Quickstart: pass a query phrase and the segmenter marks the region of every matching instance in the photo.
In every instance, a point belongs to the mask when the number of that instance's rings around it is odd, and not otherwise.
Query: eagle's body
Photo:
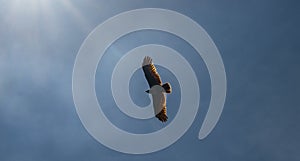
[[[149,85],[150,89],[146,91],[146,92],[151,94],[153,99],[153,104],[155,115],[160,121],[165,122],[167,121],[168,117],[167,118],[166,99],[166,93],[171,93],[171,87],[169,83],[162,84],[162,82],[159,75],[156,70],[155,66],[153,65],[152,60],[150,57],[146,56],[143,61],[143,63],[142,65],[145,76]]]

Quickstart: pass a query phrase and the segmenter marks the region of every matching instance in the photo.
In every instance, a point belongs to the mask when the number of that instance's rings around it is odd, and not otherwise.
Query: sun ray
[[[40,42],[41,37],[46,37],[49,39],[56,40],[58,35],[63,32],[65,17],[60,16],[62,12],[67,12],[71,18],[71,19],[78,28],[82,29],[82,32],[90,32],[91,28],[87,20],[83,15],[76,5],[75,6],[73,1],[67,0],[12,0],[10,1],[6,1],[1,3],[2,6],[5,5],[5,7],[1,7],[6,10],[1,12],[5,13],[3,19],[9,30],[15,31],[11,33],[15,36],[21,37],[26,44],[30,46],[36,45],[36,48],[38,48],[37,44]]]
[[[75,19],[77,24],[80,25],[80,26],[84,32],[86,32],[84,31],[90,32],[91,28],[92,28],[89,24],[87,20],[88,19],[83,16],[83,15],[73,3],[69,0],[63,0],[62,3],[62,4],[68,12],[74,16],[74,20]]]

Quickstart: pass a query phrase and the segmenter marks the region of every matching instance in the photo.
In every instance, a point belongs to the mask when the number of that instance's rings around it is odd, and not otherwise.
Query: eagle
[[[160,76],[157,71],[153,63],[152,62],[152,58],[148,56],[145,56],[144,60],[143,58],[142,68],[145,75],[145,77],[149,85],[150,89],[145,91],[146,92],[152,95],[153,104],[155,115],[161,122],[166,122],[168,118],[167,114],[166,101],[166,93],[171,93],[172,91],[171,85],[168,82],[163,84],[162,83]]]

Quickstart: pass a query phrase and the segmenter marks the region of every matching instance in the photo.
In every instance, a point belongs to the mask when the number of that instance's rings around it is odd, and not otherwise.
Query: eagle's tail
[[[162,86],[166,92],[167,93],[171,93],[172,91],[172,89],[170,83],[166,82],[168,83],[163,84]]]

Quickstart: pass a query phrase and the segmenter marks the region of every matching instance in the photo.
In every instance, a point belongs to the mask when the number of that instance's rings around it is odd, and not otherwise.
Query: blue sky
[[[0,160],[7,161],[23,160],[27,161],[44,160],[79,160],[112,160],[116,161],[137,160],[188,160],[233,161],[272,160],[276,161],[287,160],[295,161],[300,159],[298,152],[300,148],[299,104],[300,88],[299,81],[300,57],[299,52],[300,4],[297,0],[282,1],[276,0],[230,1],[202,0],[198,1],[160,0],[146,1],[142,0],[106,1],[87,0],[89,1],[30,0],[26,1],[16,0],[6,1],[0,0],[0,143]],[[202,26],[215,42],[222,56],[227,76],[227,97],[222,115],[216,127],[208,137],[201,141],[197,139],[199,130],[206,113],[210,99],[210,82],[208,72],[202,60],[188,44],[176,36],[156,31],[144,31],[132,33],[118,40],[108,49],[98,67],[96,78],[97,97],[103,104],[105,113],[119,128],[138,133],[144,133],[162,128],[164,125],[154,119],[141,121],[127,117],[117,109],[112,101],[109,91],[109,76],[117,60],[129,50],[140,45],[151,43],[162,44],[176,49],[190,62],[196,73],[199,80],[201,91],[200,109],[194,122],[186,134],[171,146],[161,151],[144,155],[129,155],[114,151],[102,145],[90,136],[81,123],[75,109],[72,97],[72,71],[76,55],[83,41],[96,26],[112,16],[125,11],[148,7],[156,7],[174,10],[190,17]],[[130,94],[135,103],[144,106],[151,102],[143,92],[147,85],[139,70],[133,75],[130,86]],[[158,67],[163,79],[171,82],[175,91],[168,98],[168,110],[171,122],[178,109],[178,99],[180,95],[177,79],[166,68]]]

